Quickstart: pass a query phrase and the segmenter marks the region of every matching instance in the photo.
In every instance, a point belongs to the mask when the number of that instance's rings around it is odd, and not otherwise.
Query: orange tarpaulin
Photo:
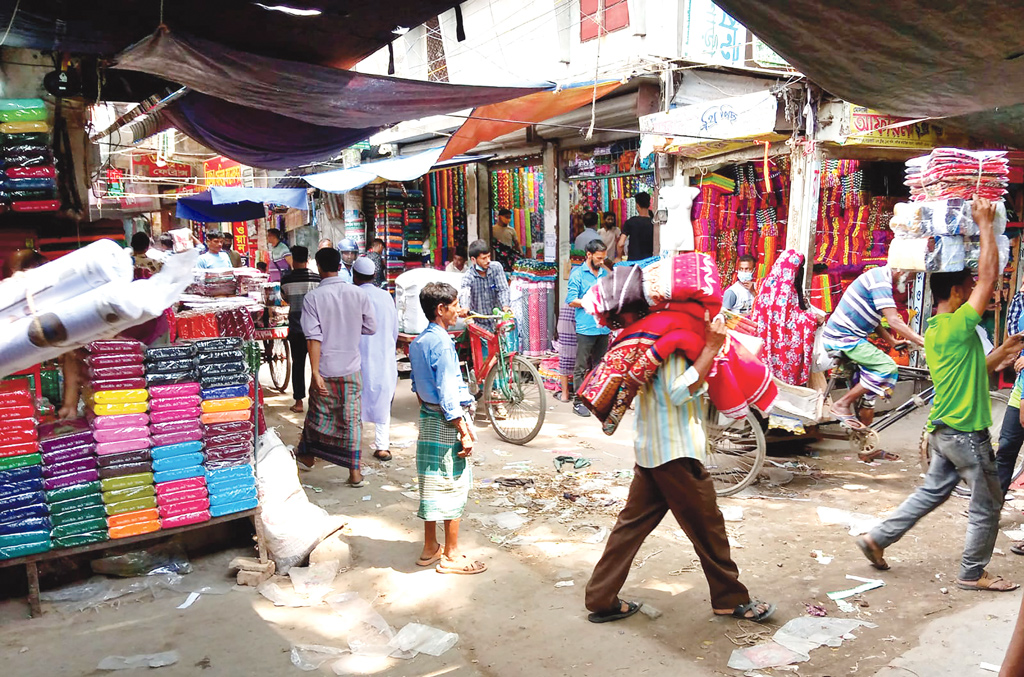
[[[447,160],[471,150],[479,144],[576,109],[590,103],[594,96],[594,84],[586,85],[554,91],[538,92],[500,103],[482,106],[475,109],[470,117],[448,141],[439,161]],[[596,95],[598,99],[621,85],[620,81],[598,83]]]

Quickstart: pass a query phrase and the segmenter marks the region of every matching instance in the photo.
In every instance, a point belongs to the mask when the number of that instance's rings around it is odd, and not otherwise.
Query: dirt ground
[[[394,462],[367,461],[367,488],[346,487],[347,471],[328,465],[300,475],[311,501],[348,520],[343,535],[352,556],[333,583],[338,592],[358,592],[396,629],[414,621],[459,634],[457,646],[439,657],[422,654],[411,660],[359,658],[350,673],[401,676],[559,674],[577,677],[634,674],[740,675],[726,665],[737,644],[757,640],[759,628],[711,616],[707,587],[689,542],[669,517],[644,544],[622,594],[662,611],[656,620],[640,615],[619,623],[592,625],[586,619],[582,592],[627,489],[632,465],[631,420],[612,437],[603,436],[595,420],[575,417],[567,405],[548,400],[547,422],[541,434],[525,448],[506,444],[481,423],[474,459],[474,484],[461,531],[466,553],[488,564],[488,571],[478,576],[446,576],[414,566],[423,532],[415,513],[415,397],[402,380],[395,401],[392,433]],[[1020,600],[1020,592],[999,595],[958,591],[954,582],[966,524],[966,501],[955,496],[888,551],[892,571],[876,572],[867,565],[844,526],[822,524],[819,506],[882,517],[896,507],[921,479],[915,455],[924,416],[909,417],[882,438],[887,449],[902,454],[904,461],[863,464],[842,441],[772,449],[774,463],[794,463],[792,482],[773,486],[764,481],[719,505],[743,516],[727,523],[742,578],[755,596],[780,605],[768,631],[808,612],[806,605],[822,606],[830,617],[862,619],[878,626],[859,628],[839,648],[817,648],[798,669],[802,675],[984,675],[979,663],[1000,664]],[[250,588],[231,590],[227,564],[234,555],[248,554],[244,533],[192,557],[195,570],[177,590],[84,612],[65,612],[48,603],[43,618],[28,620],[19,573],[1,570],[6,599],[0,601],[0,674],[33,677],[93,675],[103,657],[177,650],[181,660],[159,670],[159,675],[298,675],[288,656],[293,643],[348,647],[345,623],[326,605],[304,608],[277,607]],[[288,444],[296,443],[302,418],[288,411],[290,397],[268,396],[268,421]],[[825,594],[859,585],[846,575],[883,579],[886,587],[863,593],[854,613],[844,613]],[[1024,561],[1009,553],[1009,540],[1001,533],[990,571],[1024,582]],[[556,473],[553,458],[561,453],[587,457],[591,467]],[[1014,501],[1004,511],[1002,529],[1020,528],[1024,501]],[[493,516],[518,510],[526,523],[511,532],[494,525]],[[500,476],[533,479],[533,492],[496,485]],[[219,588],[183,610],[177,608],[192,589]],[[44,589],[69,582],[44,576]]]

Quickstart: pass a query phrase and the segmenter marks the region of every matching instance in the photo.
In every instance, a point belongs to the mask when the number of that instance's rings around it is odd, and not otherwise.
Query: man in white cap
[[[396,390],[398,377],[396,353],[398,330],[398,316],[396,306],[391,294],[375,285],[376,266],[370,258],[365,256],[357,258],[353,267],[354,284],[369,298],[377,324],[376,334],[361,336],[360,342],[362,381],[362,422],[375,424],[375,437],[372,449],[375,458],[381,461],[391,460],[389,431],[392,401]]]

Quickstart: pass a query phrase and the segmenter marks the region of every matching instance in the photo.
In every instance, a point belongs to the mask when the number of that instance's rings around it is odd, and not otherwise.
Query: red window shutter
[[[628,4],[627,0],[605,0],[603,17],[604,21],[604,28],[606,32],[618,30],[629,26]]]
[[[599,34],[600,18],[600,0],[580,0],[580,38],[581,42],[597,38]]]

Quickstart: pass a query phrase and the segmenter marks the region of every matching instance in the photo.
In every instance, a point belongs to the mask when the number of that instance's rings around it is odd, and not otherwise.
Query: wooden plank
[[[42,615],[40,599],[40,591],[38,573],[37,567],[35,562],[29,562],[25,564],[28,587],[28,595],[27,599],[30,609],[30,616],[34,618]]]
[[[190,531],[249,517],[255,517],[258,525],[259,507],[248,510],[213,518],[205,522],[168,529],[164,529],[146,534],[119,539],[115,539],[69,548],[63,548],[6,560],[0,560],[0,568],[22,564],[28,564],[36,562],[109,549],[124,545],[128,545],[150,541]],[[261,529],[257,529],[258,536]]]

